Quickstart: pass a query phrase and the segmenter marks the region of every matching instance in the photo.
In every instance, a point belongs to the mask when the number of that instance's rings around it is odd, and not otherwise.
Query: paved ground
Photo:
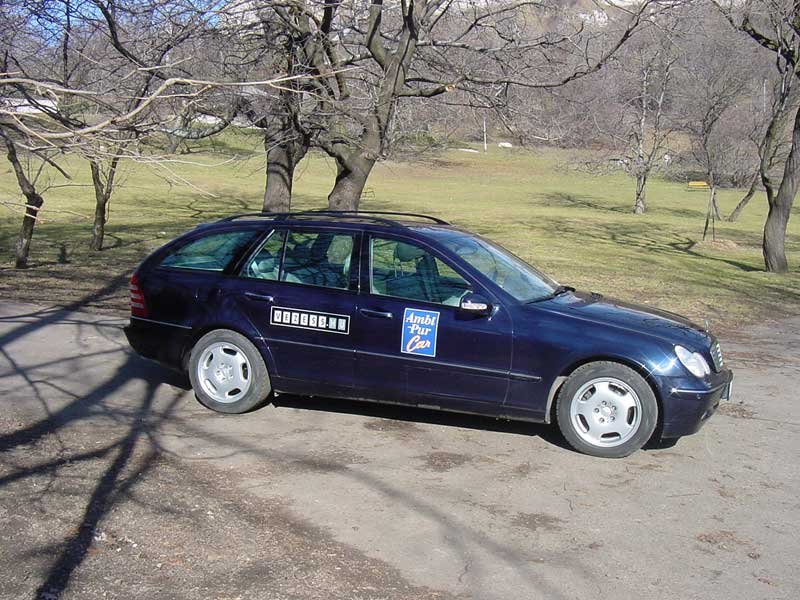
[[[800,368],[800,319],[771,323],[722,339],[729,359],[737,370],[736,403],[726,405],[698,435],[683,439],[674,448],[644,451],[622,461],[592,459],[571,452],[549,428],[327,400],[291,399],[242,417],[221,417],[199,406],[180,377],[129,354],[116,318],[0,302],[0,598],[404,598],[545,599],[601,597],[767,599],[800,597],[800,545],[796,531],[800,518],[800,418],[796,392]]]

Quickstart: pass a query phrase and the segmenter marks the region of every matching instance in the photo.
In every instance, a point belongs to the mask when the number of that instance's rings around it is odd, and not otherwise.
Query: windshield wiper
[[[570,286],[562,285],[558,285],[552,292],[548,294],[531,300],[526,303],[529,304],[551,299],[569,292],[574,292],[575,288]]]
[[[550,297],[555,297],[559,295],[562,295],[569,292],[574,292],[575,288],[570,286],[562,285],[558,285],[552,293]]]

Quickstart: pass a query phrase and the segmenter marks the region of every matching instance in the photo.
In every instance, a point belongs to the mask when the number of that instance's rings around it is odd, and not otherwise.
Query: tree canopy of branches
[[[275,198],[288,198],[294,167],[310,145],[320,147],[336,161],[337,177],[328,198],[330,208],[355,210],[375,162],[387,154],[398,103],[411,100],[423,103],[447,94],[452,104],[498,110],[514,88],[552,89],[595,72],[630,38],[646,14],[651,19],[662,3],[646,0],[629,9],[606,6],[614,18],[601,23],[582,20],[569,4],[545,0],[474,0],[465,4],[440,0],[371,1],[295,0],[284,2],[242,4],[237,15],[253,36],[256,30],[271,31],[269,54],[292,73],[312,76],[273,101],[271,117],[258,122],[267,130],[268,153],[273,153],[273,168],[268,167],[267,198],[271,197],[270,175],[283,190],[274,193]],[[284,201],[265,201],[265,208],[287,205]]]
[[[198,32],[204,32],[215,15],[215,4],[177,0],[145,0],[122,4],[100,0],[49,0],[33,3],[20,0],[7,3],[2,7],[13,26],[2,33],[0,52],[0,135],[24,200],[22,225],[15,249],[17,269],[27,266],[34,227],[43,205],[47,184],[42,177],[46,166],[55,169],[68,180],[72,177],[62,159],[69,154],[79,155],[89,163],[96,204],[91,247],[101,249],[108,207],[121,159],[156,161],[157,157],[142,152],[142,145],[154,132],[173,131],[174,103],[191,103],[198,111],[212,112],[215,105],[231,106],[230,92],[271,86],[278,87],[286,79],[243,82],[237,79],[201,79],[185,66],[195,56],[190,45],[198,42]]]

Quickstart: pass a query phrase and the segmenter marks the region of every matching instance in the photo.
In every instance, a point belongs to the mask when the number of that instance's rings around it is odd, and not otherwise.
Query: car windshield
[[[558,287],[557,283],[521,259],[502,248],[482,238],[455,231],[430,228],[427,232],[441,243],[517,300],[521,302],[532,302],[554,296]]]

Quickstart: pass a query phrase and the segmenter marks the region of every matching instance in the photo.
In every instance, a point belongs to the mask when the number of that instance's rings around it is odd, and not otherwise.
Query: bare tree
[[[157,132],[163,132],[173,117],[168,106],[176,101],[219,104],[218,96],[237,96],[239,90],[267,87],[279,88],[288,81],[285,77],[252,81],[199,79],[187,77],[183,65],[191,60],[191,51],[181,58],[181,44],[206,29],[204,23],[215,16],[212,10],[197,10],[198,2],[147,0],[132,9],[111,2],[54,0],[52,4],[20,2],[14,14],[20,19],[14,35],[3,37],[0,94],[5,99],[0,106],[0,134],[26,204],[22,226],[16,247],[16,267],[26,267],[34,228],[44,202],[43,189],[36,184],[45,169],[54,169],[68,179],[69,174],[56,160],[67,154],[76,154],[89,161],[95,193],[95,217],[92,247],[101,248],[108,206],[122,160],[142,158],[142,141]],[[115,50],[111,53],[104,52],[98,38],[106,39]],[[73,51],[96,60],[76,61],[70,56]],[[150,31],[163,32],[163,37],[142,35]],[[69,13],[52,13],[54,4]],[[226,101],[235,110],[236,102]]]
[[[753,59],[752,55],[736,45],[735,34],[720,26],[724,24],[717,13],[701,5],[692,13],[696,23],[692,36],[684,38],[683,46],[684,52],[680,62],[681,110],[686,117],[684,127],[691,140],[691,150],[696,162],[703,169],[709,189],[703,239],[710,229],[715,238],[716,221],[721,219],[717,198],[717,189],[738,166],[743,141],[737,126],[737,120],[728,117],[741,101],[752,93],[753,80],[749,67]]]
[[[628,43],[612,60],[601,81],[592,78],[594,93],[590,111],[598,128],[622,154],[617,156],[626,171],[636,181],[633,208],[634,214],[644,214],[647,209],[646,195],[648,182],[653,171],[660,166],[673,130],[668,118],[668,111],[671,101],[675,66],[681,51],[679,46],[680,40],[676,40],[678,21],[672,14],[655,22],[649,22],[638,38]]]
[[[463,106],[483,106],[492,110],[504,104],[514,88],[552,89],[597,71],[635,31],[641,20],[662,6],[676,3],[645,0],[629,9],[606,3],[605,20],[581,17],[574,5],[546,0],[477,0],[466,4],[441,0],[409,0],[385,5],[382,0],[372,0],[367,4],[329,0],[298,0],[269,3],[268,10],[246,7],[260,17],[246,20],[279,33],[275,38],[287,41],[282,52],[274,43],[269,53],[293,72],[312,76],[294,91],[300,93],[273,104],[263,125],[277,124],[264,139],[268,149],[275,147],[274,170],[267,173],[281,181],[284,196],[290,189],[293,167],[309,146],[318,146],[336,160],[337,176],[328,199],[331,209],[356,209],[367,179],[375,163],[387,154],[399,101],[427,102],[448,94]]]
[[[381,0],[373,0],[356,50],[349,49],[349,56],[366,56],[368,66],[353,86],[367,101],[360,109],[347,111],[345,120],[340,110],[337,131],[348,131],[349,135],[320,138],[322,147],[337,161],[337,178],[329,197],[330,208],[356,209],[369,173],[384,151],[398,101],[409,98],[432,98],[451,92],[495,102],[504,100],[509,90],[515,88],[554,88],[599,70],[632,34],[653,3],[643,2],[627,13],[620,32],[611,37],[612,26],[567,18],[564,4],[545,2],[491,2],[470,4],[465,7],[441,0],[411,1],[388,9]],[[592,48],[602,37],[607,41],[596,52]]]
[[[775,181],[775,168],[780,164],[784,164],[786,159],[785,145],[786,131],[791,111],[797,109],[796,100],[793,96],[794,73],[781,64],[778,70],[779,78],[774,87],[773,96],[767,108],[766,97],[762,101],[762,106],[756,110],[757,117],[753,125],[749,138],[756,147],[758,156],[757,167],[748,191],[728,217],[728,221],[735,222],[758,190],[762,185],[768,197],[768,206],[772,202],[779,182]],[[766,88],[766,79],[763,86]]]
[[[790,0],[747,0],[743,2],[714,2],[734,28],[744,33],[761,46],[774,53],[776,67],[781,71],[788,70],[794,77],[800,77],[800,3]],[[800,186],[800,111],[794,108],[791,145],[784,165],[782,177],[776,194],[773,188],[767,187],[767,197],[769,205],[768,215],[764,227],[762,250],[767,270],[773,272],[789,272],[785,249],[786,231],[795,197]]]

